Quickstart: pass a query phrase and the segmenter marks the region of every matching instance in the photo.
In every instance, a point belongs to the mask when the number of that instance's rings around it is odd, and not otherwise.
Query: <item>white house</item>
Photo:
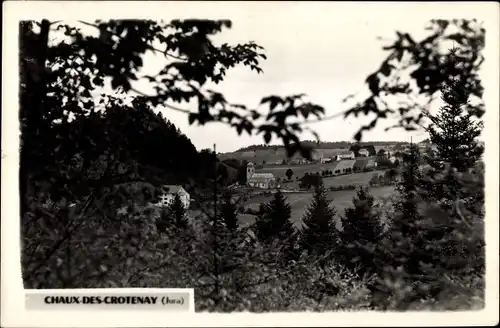
[[[191,201],[189,193],[180,185],[165,185],[161,187],[162,192],[159,197],[159,201],[158,206],[168,206],[173,200],[176,194],[179,195],[182,202],[185,208],[189,207]]]
[[[247,184],[252,187],[267,189],[272,188],[276,186],[276,179],[273,173],[255,173],[255,165],[250,161],[247,165]]]
[[[360,156],[368,157],[369,155],[369,151],[366,149],[360,149],[358,152]]]
[[[355,157],[355,155],[353,151],[347,150],[339,150],[341,151],[336,152],[335,156],[334,156],[337,161],[350,159],[354,159]]]

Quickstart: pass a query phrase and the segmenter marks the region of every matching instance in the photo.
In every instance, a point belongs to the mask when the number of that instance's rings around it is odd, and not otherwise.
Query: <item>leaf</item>
[[[194,113],[190,113],[188,116],[188,121],[189,125],[191,125],[198,119],[198,115]]]
[[[368,86],[371,92],[376,96],[378,95],[380,91],[379,84],[380,81],[377,75],[377,73],[373,73],[366,79],[366,83],[368,83]]]
[[[358,142],[361,140],[362,136],[362,131],[358,131],[354,136],[354,139]]]
[[[103,80],[101,77],[95,77],[92,81],[95,85],[99,86],[103,86],[104,81]]]
[[[270,144],[268,143],[270,142],[272,137],[270,132],[266,132],[264,135],[264,140],[266,144]]]
[[[391,70],[393,67],[394,66],[390,65],[386,60],[382,65],[380,69],[380,71],[383,75],[387,77],[391,74]]]
[[[260,104],[262,105],[263,104],[269,103],[270,109],[270,111],[272,111],[276,108],[278,104],[282,104],[284,103],[283,99],[277,96],[270,96],[262,99]]]

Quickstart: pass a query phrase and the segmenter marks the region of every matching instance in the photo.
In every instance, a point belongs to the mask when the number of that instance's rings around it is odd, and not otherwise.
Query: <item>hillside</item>
[[[220,160],[236,159],[242,161],[251,161],[260,164],[277,164],[287,159],[285,148],[281,146],[273,145],[253,145],[238,150],[234,152],[223,153],[218,155]],[[325,157],[330,157],[340,150],[344,149],[348,149],[356,143],[342,142],[326,142],[318,144],[306,141],[307,144],[314,145],[313,157],[320,158],[321,154]],[[392,141],[375,141],[371,142],[364,142],[360,143],[361,147],[369,145],[373,145],[377,152],[381,149],[387,149],[389,150],[400,147],[407,144],[406,142]],[[291,159],[300,158],[300,155],[295,155]]]

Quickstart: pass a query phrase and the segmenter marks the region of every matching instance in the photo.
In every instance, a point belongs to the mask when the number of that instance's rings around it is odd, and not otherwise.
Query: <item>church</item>
[[[255,167],[254,163],[250,162],[247,165],[247,184],[252,187],[266,189],[268,189],[276,187],[276,179],[273,173],[255,173]]]

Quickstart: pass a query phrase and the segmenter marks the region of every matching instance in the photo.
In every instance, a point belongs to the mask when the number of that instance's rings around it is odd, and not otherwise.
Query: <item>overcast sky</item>
[[[471,4],[450,3],[449,10],[436,14],[431,3],[346,3],[324,2],[255,2],[157,3],[147,2],[132,8],[112,7],[120,18],[120,10],[125,10],[126,18],[157,18],[167,21],[177,18],[192,18],[231,19],[234,25],[214,38],[213,42],[234,44],[254,41],[265,48],[266,60],[261,62],[264,73],[260,75],[244,66],[230,70],[221,84],[207,86],[223,93],[230,102],[243,104],[254,109],[263,97],[274,94],[283,96],[301,93],[306,93],[308,101],[321,105],[326,109],[325,117],[346,110],[352,102],[345,104],[340,101],[350,94],[366,92],[365,78],[377,69],[387,54],[381,48],[394,39],[396,30],[409,33],[417,40],[426,35],[425,27],[431,18],[469,17]],[[237,135],[234,129],[219,123],[211,123],[205,126],[189,125],[186,114],[160,108],[164,115],[189,137],[198,149],[211,148],[215,142],[218,152],[233,151],[244,146],[263,143],[262,136]],[[322,141],[341,141],[350,140],[361,125],[366,124],[371,118],[351,118],[347,120],[340,118],[308,125],[317,132]],[[363,140],[390,140],[409,141],[411,135],[416,142],[427,136],[422,131],[411,133],[396,128],[386,133],[384,127],[395,124],[395,120],[387,120],[384,124],[364,134]],[[162,55],[149,54],[144,59],[143,74],[158,72],[166,63]],[[150,90],[145,82],[134,86],[147,94]],[[195,107],[189,103],[177,106],[196,111]],[[303,139],[312,139],[312,135],[304,134]],[[159,16],[159,11],[166,13]]]
[[[265,48],[267,59],[262,62],[263,74],[259,74],[243,66],[229,72],[223,83],[211,87],[223,93],[229,101],[246,105],[254,109],[263,97],[274,94],[282,96],[305,93],[309,101],[323,106],[326,110],[325,117],[347,109],[346,105],[340,101],[350,94],[365,91],[364,81],[369,74],[378,68],[387,53],[382,50],[383,41],[376,39],[379,37],[394,38],[396,27],[403,25],[400,19],[392,19],[386,15],[381,15],[370,20],[359,21],[332,6],[325,6],[330,15],[322,15],[323,19],[317,19],[316,11],[302,11],[303,7],[283,6],[277,10],[270,10],[261,12],[259,17],[245,16],[233,20],[233,28],[225,31],[213,41],[232,44],[254,41]],[[218,151],[223,152],[232,151],[247,145],[264,143],[261,135],[252,136],[244,135],[238,136],[234,129],[219,123],[214,123],[203,126],[189,125],[186,115],[167,109],[162,112],[190,138],[197,148],[211,148],[215,142]],[[368,119],[354,118],[346,120],[340,118],[308,125],[317,132],[322,141],[336,141],[351,140],[361,125],[366,123]],[[410,134],[402,130],[384,131],[382,126],[371,132],[364,135],[365,140],[410,140]],[[414,35],[421,35],[428,20],[429,19],[406,19],[404,29]],[[147,71],[155,71],[164,64],[159,55],[149,55],[145,61]],[[423,133],[413,133],[415,139],[423,139]],[[311,134],[303,134],[304,139],[313,139]],[[384,126],[393,125],[396,121],[387,122]]]

